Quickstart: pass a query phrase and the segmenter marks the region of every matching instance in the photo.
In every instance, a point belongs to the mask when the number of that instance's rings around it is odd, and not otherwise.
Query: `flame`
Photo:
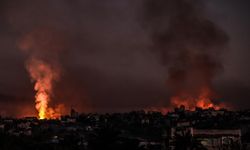
[[[54,109],[49,107],[49,103],[51,99],[52,93],[53,82],[57,80],[59,76],[58,70],[54,69],[51,65],[37,58],[32,58],[28,61],[27,65],[27,69],[32,79],[35,83],[34,90],[37,92],[35,96],[36,108],[38,112],[38,118],[41,119],[54,119],[59,117],[60,115],[60,109]]]
[[[184,106],[189,110],[194,111],[196,107],[204,109],[214,108],[215,110],[219,110],[222,108],[231,108],[230,104],[226,103],[222,103],[216,104],[212,102],[211,98],[213,94],[212,90],[211,89],[207,87],[202,87],[204,88],[201,88],[199,93],[196,97],[186,92],[179,93],[179,95],[177,96],[173,96],[171,99],[171,106],[165,106],[161,107],[157,106],[158,107],[151,107],[143,109],[147,112],[152,111],[157,111],[163,113],[161,114],[166,114],[171,111],[173,110],[173,108],[179,107],[183,105]]]
[[[32,80],[35,84],[33,89],[36,91],[35,98],[35,107],[38,112],[38,119],[53,119],[60,118],[61,114],[65,112],[64,105],[60,104],[52,108],[50,103],[53,96],[53,86],[55,82],[59,80],[59,78],[61,71],[61,66],[59,60],[60,51],[64,50],[67,45],[66,37],[64,33],[52,27],[44,26],[39,26],[26,33],[17,41],[17,45],[21,51],[27,55],[28,60],[26,62],[26,68],[29,73]]]
[[[204,88],[201,88],[199,95],[194,97],[186,93],[181,93],[180,95],[172,97],[171,100],[171,104],[176,107],[180,106],[182,105],[191,110],[193,110],[197,107],[204,109],[213,108],[216,110],[218,110],[222,108],[222,107],[226,107],[225,104],[222,103],[218,104],[214,104],[211,99],[211,95],[212,95],[211,89],[207,87],[202,87]]]

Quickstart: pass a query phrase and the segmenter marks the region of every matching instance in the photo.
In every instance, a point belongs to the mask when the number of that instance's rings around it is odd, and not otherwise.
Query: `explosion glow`
[[[35,97],[36,99],[36,109],[38,110],[39,114],[38,113],[39,119],[52,118],[57,118],[58,114],[51,108],[48,107],[48,104],[50,100],[52,92],[52,89],[53,81],[58,79],[58,73],[54,70],[53,70],[51,66],[40,60],[32,58],[28,63],[27,65],[27,69],[29,72],[31,77],[35,82],[35,86],[34,88],[36,92],[37,92]]]
[[[219,110],[223,108],[230,108],[230,106],[228,106],[228,104],[221,102],[216,104],[212,102],[213,93],[210,88],[206,87],[202,87],[204,88],[201,88],[200,93],[196,96],[192,95],[191,96],[189,92],[183,92],[178,94],[180,95],[176,96],[172,96],[170,100],[170,106],[164,107],[154,107],[146,108],[145,111],[158,111],[162,113],[162,114],[166,114],[171,111],[174,109],[172,108],[177,108],[184,105],[187,110],[195,111],[196,108],[207,109],[212,108],[216,110]]]
[[[225,107],[225,104],[221,103],[222,104],[214,104],[211,99],[212,93],[209,88],[202,88],[198,96],[194,97],[189,95],[190,94],[183,93],[179,95],[181,96],[173,96],[171,99],[171,104],[176,107],[180,106],[182,105],[191,110],[193,110],[197,107],[204,109],[213,108],[217,110],[218,110],[223,107]]]
[[[36,103],[35,107],[38,112],[38,119],[54,119],[59,118],[64,110],[64,105],[60,104],[52,108],[50,105],[55,105],[50,103],[53,96],[53,88],[54,82],[58,81],[60,77],[61,67],[58,59],[59,51],[63,49],[64,46],[61,34],[50,28],[40,27],[41,28],[36,28],[30,32],[25,34],[20,40],[18,44],[19,48],[28,56],[26,63],[26,68],[30,75],[31,79],[35,84],[34,89],[36,92],[35,99],[35,103]]]

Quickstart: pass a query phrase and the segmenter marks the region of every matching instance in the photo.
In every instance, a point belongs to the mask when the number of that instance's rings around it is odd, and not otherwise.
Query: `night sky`
[[[250,2],[246,0],[237,1],[233,0],[205,0],[201,1],[195,0],[175,0],[181,4],[161,0],[157,1],[147,0],[69,0],[1,0],[0,5],[0,114],[10,116],[24,116],[37,114],[34,105],[34,95],[33,84],[25,67],[28,57],[33,53],[40,55],[47,60],[55,62],[60,70],[60,80],[55,82],[51,105],[62,103],[69,109],[73,107],[82,112],[121,112],[153,107],[168,107],[171,94],[167,80],[171,72],[167,65],[172,58],[172,54],[165,56],[161,49],[172,49],[174,53],[180,37],[201,43],[198,39],[204,39],[183,36],[181,31],[176,27],[166,33],[172,42],[168,45],[161,36],[169,24],[168,16],[173,16],[181,12],[190,11],[183,3],[188,3],[195,8],[194,14],[187,13],[212,23],[207,28],[215,27],[217,31],[210,37],[205,36],[210,32],[200,28],[200,32],[205,33],[204,40],[209,41],[202,44],[196,44],[197,47],[208,47],[208,55],[216,59],[220,66],[211,79],[211,83],[219,96],[213,101],[229,103],[232,109],[245,109],[250,108],[250,76],[249,61],[250,55],[249,51],[250,43]],[[32,52],[23,52],[20,43],[26,36],[37,32],[43,36],[31,36],[34,44]],[[151,5],[161,9],[150,9]],[[196,22],[197,28],[201,26]],[[178,44],[186,44],[185,41]]]

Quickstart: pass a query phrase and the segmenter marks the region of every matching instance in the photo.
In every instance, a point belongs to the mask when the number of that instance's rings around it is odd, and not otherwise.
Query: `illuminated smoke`
[[[52,118],[56,118],[58,112],[56,112],[51,108],[48,106],[51,99],[51,96],[53,92],[53,82],[59,79],[59,72],[51,66],[41,60],[35,58],[31,58],[27,63],[26,67],[32,79],[35,83],[34,90],[37,92],[35,97],[36,99],[36,109],[38,110],[39,114],[39,119]]]
[[[162,63],[166,66],[168,72],[167,81],[167,86],[171,95],[170,102],[173,107],[183,105],[190,109],[194,109],[196,107],[200,107],[205,108],[214,107],[218,109],[220,105],[213,104],[213,99],[218,98],[218,95],[213,87],[213,80],[216,76],[223,68],[219,58],[222,51],[228,43],[228,37],[225,32],[221,30],[218,26],[208,19],[204,13],[203,9],[205,9],[201,1],[195,0],[146,0],[143,9],[143,25],[150,35],[152,39],[153,44],[152,48],[154,52],[160,55]]]
[[[26,68],[30,76],[33,83],[34,81],[34,90],[36,91],[35,100],[35,107],[37,110],[39,119],[52,119],[59,118],[64,108],[64,107],[61,103],[54,108],[50,107],[50,103],[53,97],[53,89],[55,82],[60,79],[60,72],[61,72],[59,63],[58,59],[58,55],[59,51],[63,48],[62,45],[60,34],[47,28],[39,28],[27,34],[20,40],[19,44],[19,48],[27,54],[28,59],[27,57]]]

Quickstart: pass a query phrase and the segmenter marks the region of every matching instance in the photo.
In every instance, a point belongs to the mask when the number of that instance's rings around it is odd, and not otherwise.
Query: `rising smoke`
[[[220,28],[210,20],[206,16],[202,10],[203,8],[201,1],[195,0],[146,0],[143,8],[144,14],[142,21],[143,25],[149,32],[152,38],[153,43],[152,50],[159,54],[163,63],[168,69],[167,85],[172,95],[171,102],[173,106],[184,105],[192,109],[197,106],[202,107],[210,107],[214,106],[211,101],[218,96],[213,87],[213,80],[218,73],[223,67],[219,57],[221,53],[225,48],[229,40],[227,34]]]
[[[218,11],[224,15],[233,14],[230,10],[235,10],[235,16],[243,16],[248,19],[246,13],[239,13],[234,4],[245,5],[241,2],[231,2],[232,8],[225,7],[229,10],[220,9],[218,3],[225,4],[230,2],[211,2],[217,7],[208,5],[210,1],[190,0],[125,0],[121,1],[113,0],[104,1],[96,0],[41,0],[37,1],[25,0],[2,0],[0,13],[1,29],[0,41],[1,49],[1,64],[2,70],[0,75],[1,79],[0,96],[3,95],[0,101],[1,108],[5,114],[10,114],[18,116],[23,116],[34,113],[34,94],[27,73],[27,67],[33,59],[38,60],[57,74],[52,81],[52,91],[50,96],[49,107],[62,103],[69,109],[72,105],[80,112],[89,111],[110,112],[135,110],[155,106],[168,106],[170,96],[172,105],[178,105],[179,103],[192,102],[191,107],[197,105],[196,101],[197,97],[208,97],[211,101],[222,93],[223,99],[216,99],[220,101],[229,101],[235,103],[237,98],[237,105],[241,106],[242,101],[238,102],[238,98],[242,100],[246,98],[244,107],[248,107],[249,87],[248,83],[243,87],[239,78],[249,80],[245,69],[240,69],[241,62],[246,62],[240,59],[245,53],[242,47],[247,47],[241,39],[241,34],[234,37],[243,43],[235,49],[240,51],[237,56],[230,54],[220,61],[220,55],[228,42],[228,37],[217,25],[206,16],[205,12]],[[227,69],[217,81],[213,83],[219,72],[223,71],[223,65],[226,65]],[[229,28],[223,26],[226,30],[244,24],[244,18],[241,24],[236,23]],[[66,42],[70,44],[69,50],[63,51]],[[225,18],[215,15],[210,18],[223,20]],[[239,75],[233,79],[224,77],[235,75]],[[13,108],[12,103],[18,104],[19,108]],[[19,38],[19,48],[14,44]],[[228,65],[225,59],[232,60]],[[220,89],[220,94],[213,88]],[[28,109],[21,114],[24,107]],[[204,8],[203,1],[208,8]],[[186,97],[191,97],[189,102]],[[20,47],[24,52],[20,53]],[[25,61],[26,67],[22,66]],[[175,104],[174,98],[178,99]],[[234,62],[239,59],[236,65]]]
[[[36,105],[35,106],[38,112],[39,119],[52,118],[59,118],[64,108],[63,104],[60,104],[53,108],[50,106],[50,102],[53,98],[53,90],[55,82],[60,80],[61,68],[59,61],[59,55],[65,47],[65,40],[61,37],[64,37],[61,33],[46,27],[41,27],[35,29],[29,33],[26,33],[21,39],[19,45],[20,49],[28,55],[26,63],[26,68],[31,77],[31,81],[35,83],[34,86],[34,90],[36,91],[35,100]]]

